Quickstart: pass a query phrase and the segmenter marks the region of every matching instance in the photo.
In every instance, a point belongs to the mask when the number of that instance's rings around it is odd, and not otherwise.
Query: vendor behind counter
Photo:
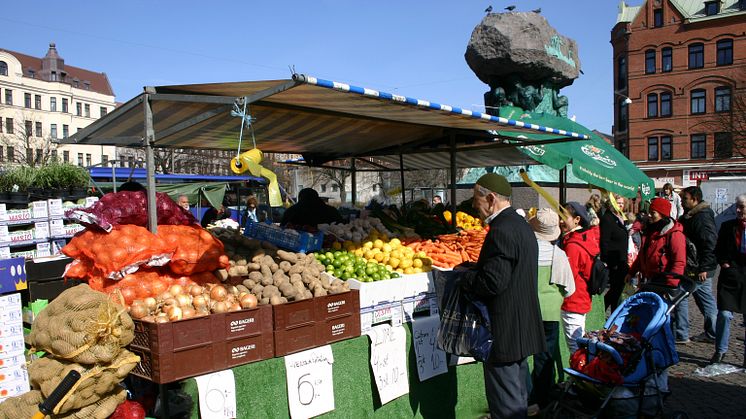
[[[311,188],[305,188],[298,193],[298,202],[286,210],[283,215],[281,223],[282,226],[309,226],[315,228],[320,224],[331,223],[340,223],[344,221],[337,209],[324,203],[315,190]]]

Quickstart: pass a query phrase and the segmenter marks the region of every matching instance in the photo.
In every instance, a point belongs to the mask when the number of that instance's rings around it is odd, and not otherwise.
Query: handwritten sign
[[[440,321],[439,317],[436,315],[427,317],[415,318],[413,322],[413,334],[412,339],[416,356],[416,362],[419,379],[421,382],[438,375],[446,373],[448,369],[446,357],[446,353],[437,347],[437,338]]]
[[[198,388],[199,397],[200,415],[201,419],[231,419],[237,417],[236,408],[236,397],[234,376],[232,370],[225,370],[196,377]]]
[[[385,324],[374,327],[367,333],[371,340],[371,355],[370,362],[382,405],[410,392],[409,389],[406,359],[406,333],[403,327],[395,327]]]
[[[449,366],[454,366],[472,363],[476,362],[476,360],[472,357],[461,357],[456,355],[450,354],[449,359]]]
[[[333,381],[333,354],[330,345],[324,346],[285,356],[285,361],[290,414],[293,419],[304,419],[317,416],[335,409]]]

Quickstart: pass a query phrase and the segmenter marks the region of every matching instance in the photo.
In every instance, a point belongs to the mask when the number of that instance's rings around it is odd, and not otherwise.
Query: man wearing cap
[[[526,359],[529,355],[546,352],[546,347],[537,289],[538,259],[538,247],[536,239],[527,222],[510,206],[511,186],[504,177],[490,172],[481,177],[474,186],[473,206],[478,212],[480,217],[489,228],[475,268],[464,274],[461,281],[462,288],[485,303],[488,308],[493,339],[492,349],[489,359],[484,362],[485,389],[491,418],[517,418],[527,416],[527,397],[526,378],[528,371]]]

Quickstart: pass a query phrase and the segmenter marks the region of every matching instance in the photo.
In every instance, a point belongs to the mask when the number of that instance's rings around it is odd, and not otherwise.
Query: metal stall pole
[[[559,171],[559,197],[560,205],[564,205],[567,201],[566,178],[566,166]]]
[[[400,163],[400,176],[401,190],[402,204],[401,208],[404,209],[406,202],[406,195],[405,197],[406,191],[405,186],[404,167],[403,154],[400,153],[399,157]]]
[[[351,161],[351,199],[353,208],[355,207],[357,198],[357,186],[356,163],[356,158],[352,156]]]
[[[457,206],[456,199],[457,201],[456,193],[457,195],[456,186],[457,177],[456,148],[456,142],[455,135],[452,134],[450,137],[450,171],[451,193],[450,202],[451,200],[451,223],[452,227],[456,227],[456,210]]]
[[[157,231],[156,187],[155,182],[155,167],[153,149],[154,134],[153,121],[153,117],[149,93],[153,93],[152,88],[146,88],[146,93],[144,97],[145,136],[144,141],[146,155],[147,193],[148,226],[150,231],[155,234]]]
[[[116,162],[112,163],[112,176],[113,192],[116,193],[117,191],[116,171],[116,167],[115,166]]]

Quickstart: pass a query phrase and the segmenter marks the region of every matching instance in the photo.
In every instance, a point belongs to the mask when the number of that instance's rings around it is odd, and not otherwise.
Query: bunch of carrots
[[[424,252],[433,262],[433,266],[441,268],[450,269],[464,262],[477,262],[480,251],[487,233],[485,230],[463,230],[458,233],[438,236],[434,241],[416,241],[406,245],[411,248],[416,252]]]

